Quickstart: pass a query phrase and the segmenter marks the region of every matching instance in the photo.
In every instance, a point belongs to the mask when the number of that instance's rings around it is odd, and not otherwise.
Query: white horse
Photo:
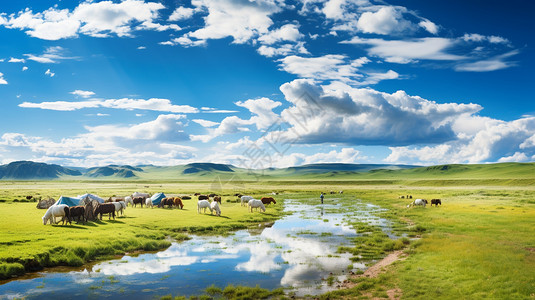
[[[126,203],[124,201],[121,201],[117,202],[111,202],[113,203],[115,207],[115,210],[117,213],[118,216],[118,212],[121,212],[121,215],[124,215],[124,211],[126,208]]]
[[[249,201],[254,198],[251,196],[247,196],[243,195],[245,196],[241,196],[241,206],[247,206],[248,201]]]
[[[69,207],[65,204],[62,204],[58,205],[54,205],[50,206],[43,217],[42,216],[43,224],[44,225],[46,225],[49,219],[51,224],[56,224],[56,222],[55,218],[58,217],[63,217],[62,222],[63,220],[63,224],[65,224],[65,219],[66,215],[68,221],[68,215]]]
[[[153,204],[151,198],[147,198],[145,201],[146,208],[147,207],[151,206],[149,207],[153,208]]]
[[[203,210],[204,208],[204,213],[206,213],[206,210],[207,208],[211,210],[210,211],[212,214],[212,209],[208,200],[199,200],[197,204],[198,212],[199,214],[202,208]]]
[[[212,212],[215,210],[217,216],[220,216],[221,214],[221,210],[219,206],[219,203],[216,201],[214,201],[210,203],[210,207]]]
[[[250,199],[248,203],[248,208],[250,208],[250,211],[253,212],[253,208],[260,208],[264,213],[266,209],[264,205],[261,200],[254,199]]]
[[[131,204],[129,205],[134,206],[133,203],[133,198],[131,196],[127,196],[126,198],[125,196],[125,203],[126,205]]]
[[[423,206],[425,209],[425,207],[428,202],[426,199],[415,199],[413,202],[407,205],[407,208],[415,206]]]

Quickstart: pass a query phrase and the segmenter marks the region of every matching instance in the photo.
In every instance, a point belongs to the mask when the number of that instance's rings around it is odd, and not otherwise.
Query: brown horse
[[[271,203],[276,204],[276,202],[274,198],[270,197],[265,197],[261,198],[262,203],[266,205],[270,204]]]
[[[108,214],[109,218],[110,221],[112,215],[114,220],[115,220],[115,205],[112,203],[104,203],[102,204],[98,204],[95,209],[94,211],[94,215],[96,216],[100,214],[100,220],[102,220],[102,215],[104,214]]]
[[[198,200],[209,200],[209,196],[205,195],[199,195],[198,198]]]
[[[135,197],[134,199],[133,197],[133,201],[134,207],[137,207],[137,204],[140,204],[142,209],[143,205],[144,201],[145,203],[145,198],[143,197]]]
[[[222,204],[222,201],[220,196],[215,196],[213,199],[213,201],[218,202],[220,203],[218,204]]]
[[[160,208],[165,208],[166,204],[168,207],[168,208],[172,208],[172,207],[174,204],[174,198],[172,197],[168,198],[163,198],[158,206]]]
[[[78,224],[80,222],[80,218],[85,225],[86,220],[87,222],[85,215],[85,206],[72,206],[74,207],[69,207],[69,212],[71,220],[74,220],[75,217],[79,217],[77,219]]]
[[[174,206],[179,207],[181,209],[183,209],[183,205],[184,206],[181,198],[179,197],[175,197],[174,200]]]

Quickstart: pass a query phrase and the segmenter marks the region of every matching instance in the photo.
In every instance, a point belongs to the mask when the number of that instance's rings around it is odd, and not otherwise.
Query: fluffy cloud
[[[0,84],[8,84],[8,83],[4,78],[4,76],[3,78],[4,74],[0,72]]]
[[[279,116],[273,112],[273,109],[282,105],[282,103],[277,101],[272,100],[267,98],[262,98],[258,99],[252,99],[242,102],[240,101],[235,103],[236,105],[247,108],[254,116],[247,121],[256,125],[257,129],[264,130],[268,128],[276,122],[279,118]]]
[[[86,108],[96,108],[100,107],[107,108],[131,110],[135,109],[179,113],[194,113],[198,112],[198,109],[187,105],[173,105],[170,100],[166,99],[151,98],[147,100],[141,99],[135,99],[123,98],[121,99],[95,100],[91,100],[74,102],[66,101],[44,102],[38,103],[24,102],[18,105],[21,107],[28,108],[37,108],[64,111],[71,111]]]
[[[358,145],[406,145],[422,143],[438,143],[457,139],[452,127],[453,122],[458,116],[475,114],[482,108],[475,104],[458,104],[452,103],[440,104],[415,96],[410,96],[401,91],[391,94],[378,92],[371,89],[360,89],[348,87],[345,91],[337,90],[333,91],[324,88],[309,80],[295,80],[281,86],[281,90],[292,106],[282,111],[281,116],[292,128],[282,133],[287,139],[296,143],[342,143]]]
[[[204,18],[205,26],[195,31],[188,33],[187,37],[199,40],[218,39],[229,37],[233,37],[233,42],[240,44],[245,43],[258,36],[266,34],[269,32],[268,28],[274,23],[269,16],[282,10],[280,3],[270,0],[249,1],[229,0],[199,0],[192,3],[199,9],[205,10],[209,13]]]
[[[112,35],[122,36],[131,36],[134,29],[156,30],[179,29],[176,25],[161,25],[153,22],[158,16],[158,11],[164,8],[163,4],[152,2],[147,2],[139,0],[126,0],[119,3],[108,1],[95,2],[89,1],[83,2],[75,8],[72,12],[68,9],[60,9],[53,7],[41,12],[34,12],[28,8],[16,14],[12,14],[5,18],[2,25],[8,28],[24,29],[28,35],[45,40],[55,40],[76,37],[79,33],[95,37],[108,37]]]
[[[44,74],[50,77],[54,77],[55,75],[56,74],[49,69],[47,69]]]
[[[357,37],[342,43],[367,45],[371,46],[367,50],[370,55],[380,57],[389,62],[400,63],[407,63],[419,60],[451,60],[453,61],[465,59],[467,57],[447,53],[446,50],[454,46],[457,41],[446,38],[423,38],[407,40],[394,40],[372,39],[364,39]]]
[[[455,123],[461,123],[454,126],[459,139],[435,146],[415,147],[393,147],[389,149],[393,152],[386,158],[386,162],[431,164],[444,163],[474,163],[504,161],[529,161],[535,157],[535,146],[532,142],[535,131],[535,117],[528,117],[508,122],[487,118],[475,117],[471,118],[459,118]],[[478,123],[477,129],[470,128],[470,124]],[[470,129],[465,131],[462,129]]]
[[[196,8],[197,9],[182,7],[184,6],[179,6],[181,7],[176,8],[170,16],[168,20],[171,21],[176,21],[188,19],[192,17],[196,12],[200,11],[200,9]]]
[[[0,139],[0,145],[5,158],[9,157],[9,161],[30,157],[34,160],[52,163],[59,163],[65,165],[72,165],[93,166],[111,164],[152,164],[161,165],[178,164],[190,162],[195,156],[196,148],[180,145],[179,142],[188,140],[188,136],[184,131],[184,115],[160,115],[154,120],[144,123],[128,125],[119,125],[115,124],[86,127],[87,132],[71,137],[62,138],[59,142],[45,138],[28,136],[20,133],[4,133]]]
[[[390,70],[385,73],[369,73],[360,71],[359,68],[371,61],[367,57],[362,57],[357,59],[351,60],[345,55],[327,55],[319,57],[303,57],[292,55],[279,60],[281,69],[289,73],[294,74],[302,78],[308,78],[316,80],[326,81],[330,80],[339,81],[352,85],[368,85],[375,84],[382,80],[399,78],[399,74],[394,71]]]
[[[73,59],[77,59],[77,57],[69,57],[64,54],[66,51],[63,47],[57,46],[52,46],[54,47],[49,47],[45,50],[43,54],[39,55],[29,54],[24,54],[27,58],[29,60],[35,61],[41,63],[56,63],[60,60]]]
[[[369,33],[386,35],[394,33],[405,32],[413,29],[413,24],[403,18],[402,13],[406,10],[390,6],[385,6],[374,12],[364,12],[357,21],[357,28],[364,33]]]
[[[295,42],[304,37],[304,35],[299,32],[299,26],[295,24],[286,24],[280,28],[271,31],[261,36],[258,40],[259,41],[264,44],[271,45],[278,42],[285,41],[291,41]]]
[[[299,42],[295,44],[284,44],[276,47],[263,45],[258,48],[257,51],[260,54],[267,57],[282,56],[287,56],[293,54],[309,54],[308,50],[305,47],[303,42]]]
[[[88,98],[94,95],[95,95],[95,93],[91,91],[76,90],[69,93],[83,98]]]

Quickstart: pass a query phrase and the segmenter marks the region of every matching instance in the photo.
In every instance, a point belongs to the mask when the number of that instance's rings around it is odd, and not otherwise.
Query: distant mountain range
[[[326,163],[322,164],[313,164],[284,168],[272,168],[261,170],[254,170],[255,176],[261,176],[266,179],[291,180],[295,179],[310,180],[341,180],[364,179],[374,180],[393,179],[401,180],[415,178],[423,179],[430,178],[454,179],[461,178],[486,178],[490,176],[499,176],[499,178],[535,178],[535,163],[508,163],[469,165],[457,164],[430,166],[379,164],[361,164]],[[142,165],[138,166],[120,165],[112,165],[88,168],[78,167],[66,167],[53,164],[40,163],[29,161],[19,161],[0,166],[0,180],[48,180],[52,179],[63,180],[90,180],[94,179],[105,180],[211,180],[216,176],[220,178],[233,178],[237,180],[247,180],[252,178],[250,170],[226,164],[206,163],[193,163],[184,165],[166,166]]]

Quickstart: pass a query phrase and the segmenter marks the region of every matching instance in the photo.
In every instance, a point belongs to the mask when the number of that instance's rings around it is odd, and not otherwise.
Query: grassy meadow
[[[222,218],[197,214],[193,200],[185,200],[185,210],[127,208],[125,217],[82,225],[62,226],[42,225],[41,217],[45,212],[35,208],[35,203],[19,203],[25,195],[51,196],[57,199],[61,195],[74,195],[90,192],[105,197],[130,194],[134,191],[163,192],[167,194],[185,194],[214,192],[212,181],[73,181],[3,182],[3,188],[0,192],[0,210],[3,216],[0,220],[0,274],[5,277],[54,265],[79,265],[89,261],[138,250],[154,250],[168,247],[170,239],[186,239],[189,233],[223,233],[233,229],[243,228],[251,223],[272,220],[280,216],[283,198],[302,196],[304,200],[316,197],[321,192],[344,190],[342,195],[337,194],[338,202],[350,207],[352,202],[358,199],[389,209],[380,215],[392,221],[398,233],[407,236],[401,241],[391,241],[374,228],[347,219],[362,236],[354,240],[354,246],[339,250],[354,253],[356,261],[363,257],[378,259],[397,249],[401,249],[408,255],[387,268],[385,272],[374,278],[352,277],[355,287],[324,294],[321,298],[388,298],[389,291],[397,290],[403,299],[535,299],[535,191],[535,185],[531,184],[535,176],[522,169],[516,178],[513,171],[486,172],[474,167],[470,172],[471,176],[407,175],[416,170],[402,170],[398,175],[389,173],[389,177],[351,179],[343,176],[337,179],[325,178],[321,180],[314,175],[304,181],[298,178],[274,179],[218,185],[223,189],[217,192],[223,195]],[[272,191],[279,191],[278,204],[269,208],[266,213],[249,213],[237,203],[226,202],[237,192],[259,196],[266,195]],[[400,199],[399,195],[411,195],[415,198],[442,198],[442,207],[406,208],[411,200]],[[326,204],[334,196],[326,194]],[[438,169],[430,172],[442,172],[446,170]]]

